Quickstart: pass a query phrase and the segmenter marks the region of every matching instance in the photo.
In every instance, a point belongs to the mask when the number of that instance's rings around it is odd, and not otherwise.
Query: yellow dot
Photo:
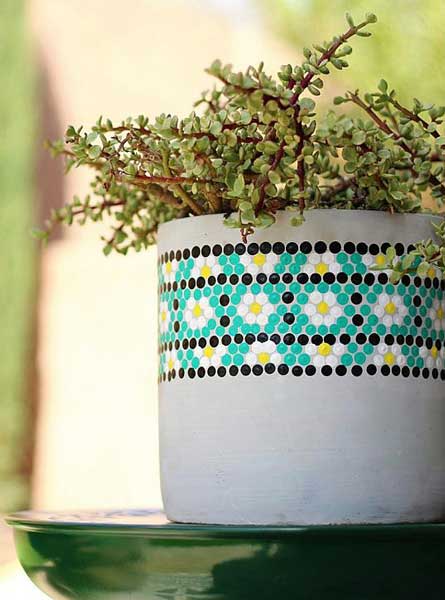
[[[168,364],[168,369],[171,370],[172,370],[174,366],[174,362],[173,359],[169,359]]]
[[[323,342],[325,343],[320,344],[318,348],[318,353],[322,356],[328,356],[331,352],[331,345],[327,343]]]
[[[212,273],[211,269],[208,265],[204,265],[201,269],[201,276],[204,278],[208,278],[211,274]]]
[[[193,311],[192,311],[194,316],[197,317],[201,316],[202,312],[201,308],[199,304],[196,304],[193,309]]]
[[[384,361],[387,365],[392,366],[395,362],[395,355],[391,352],[387,352],[384,356]]]
[[[203,353],[205,357],[210,358],[212,357],[214,353],[214,349],[210,346],[206,346],[204,349]]]
[[[266,258],[264,254],[258,253],[260,254],[256,254],[253,259],[254,264],[258,266],[263,266],[265,263],[266,262]]]
[[[442,307],[439,307],[437,311],[437,317],[440,319],[442,319],[444,315],[444,312]]]
[[[435,277],[436,273],[434,267],[430,267],[427,273],[428,277],[433,278]]]
[[[378,256],[377,254],[375,261],[378,266],[382,266],[386,264],[386,258],[383,254],[379,254]]]
[[[172,264],[169,260],[166,264],[166,273],[169,274],[171,273],[172,269]]]
[[[438,355],[438,351],[437,347],[433,346],[431,350],[431,354],[434,359],[436,359]]]
[[[260,314],[262,311],[262,306],[257,302],[253,302],[250,306],[249,308],[250,312],[256,315]]]
[[[395,304],[391,301],[385,305],[385,312],[390,315],[394,315],[397,310],[397,308]]]
[[[166,311],[162,311],[161,314],[161,320],[164,321],[165,321],[167,317],[167,313]]]
[[[266,364],[270,361],[270,357],[269,353],[266,352],[262,352],[258,354],[258,361],[262,364]]]
[[[317,310],[319,314],[326,315],[328,312],[329,314],[329,306],[325,301],[321,301],[317,306]]]
[[[320,275],[324,275],[328,270],[328,266],[323,262],[319,262],[315,267],[315,271]]]

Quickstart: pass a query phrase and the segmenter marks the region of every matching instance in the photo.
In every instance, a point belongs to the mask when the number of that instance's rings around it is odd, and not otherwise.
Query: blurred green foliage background
[[[373,34],[371,38],[354,39],[353,52],[350,58],[350,68],[341,73],[334,71],[340,93],[345,89],[368,91],[374,91],[381,78],[387,79],[391,89],[395,88],[404,102],[410,102],[414,96],[426,102],[444,103],[445,97],[445,2],[440,0],[259,0],[269,21],[278,33],[294,44],[298,53],[304,47],[326,40],[348,29],[342,16],[348,11],[358,23],[367,12],[374,12],[378,17],[378,23],[369,29]]]
[[[27,466],[29,412],[27,396],[28,386],[26,367],[29,362],[29,346],[31,324],[34,259],[33,254],[33,243],[29,235],[32,217],[31,194],[32,183],[33,97],[33,72],[29,42],[25,21],[25,2],[21,0],[0,0],[0,246],[0,340],[1,344],[0,365],[0,511],[16,509],[26,505],[28,500]]]

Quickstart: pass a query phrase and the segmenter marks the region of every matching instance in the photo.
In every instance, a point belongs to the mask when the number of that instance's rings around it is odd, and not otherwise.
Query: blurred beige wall
[[[40,410],[37,428],[37,448],[33,499],[34,507],[63,509],[129,506],[160,506],[157,439],[156,342],[156,304],[155,249],[138,255],[102,257],[100,237],[102,226],[90,226],[84,229],[73,229],[49,245],[43,253],[39,317],[39,342],[38,353]],[[143,113],[153,116],[161,112],[188,113],[200,91],[213,84],[203,70],[216,56],[240,66],[264,59],[269,69],[294,60],[294,52],[273,41],[258,22],[239,18],[212,7],[216,2],[164,0],[30,0],[30,16],[37,44],[50,79],[61,122],[65,124],[92,124],[100,114],[116,119]],[[65,179],[65,201],[74,193],[81,195],[88,192],[88,173],[74,172]]]

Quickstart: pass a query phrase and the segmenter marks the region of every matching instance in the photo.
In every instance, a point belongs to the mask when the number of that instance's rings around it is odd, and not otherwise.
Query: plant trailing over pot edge
[[[364,113],[363,118],[331,111],[317,122],[315,98],[320,96],[324,78],[332,68],[343,69],[349,65],[344,58],[353,51],[347,42],[355,36],[370,36],[366,28],[378,19],[369,13],[358,25],[347,14],[348,30],[328,42],[303,50],[304,60],[300,66],[283,65],[276,80],[264,72],[262,62],[257,69],[250,65],[244,73],[237,73],[217,59],[208,70],[221,85],[203,93],[196,105],[202,113],[193,112],[186,118],[162,114],[150,125],[147,117],[128,118],[118,125],[101,117],[89,133],[70,125],[64,140],[49,144],[53,154],[66,156],[67,170],[84,165],[92,167],[96,174],[91,186],[97,201],[75,197],[71,203],[53,212],[45,230],[35,234],[46,240],[54,224],[104,220],[110,214],[113,220],[111,237],[104,238],[106,255],[114,250],[125,255],[131,247],[138,251],[154,243],[158,224],[191,215],[223,213],[226,226],[240,229],[243,242],[256,229],[273,225],[277,211],[290,210],[292,225],[303,224],[305,211],[314,208],[364,209],[403,213],[421,212],[423,196],[428,193],[439,208],[445,197],[445,133],[441,131],[445,106],[426,105],[415,99],[412,109],[401,105],[384,79],[379,83],[377,92],[362,95],[356,90],[334,99],[334,105],[353,104]],[[445,271],[445,220],[435,227],[438,240],[419,241],[405,257],[397,257],[394,248],[387,248],[386,262],[374,268],[392,270],[392,280],[397,281],[406,273],[425,275],[431,264]]]

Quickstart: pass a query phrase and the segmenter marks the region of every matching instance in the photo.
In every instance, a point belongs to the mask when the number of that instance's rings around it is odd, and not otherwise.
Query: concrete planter
[[[302,524],[418,522],[439,520],[445,516],[444,282],[432,270],[425,279],[407,276],[397,285],[389,284],[387,274],[369,270],[390,242],[402,254],[412,241],[432,236],[431,217],[420,215],[393,215],[364,211],[311,210],[306,222],[300,229],[289,226],[289,214],[281,213],[275,226],[252,235],[247,244],[241,244],[238,231],[224,227],[221,215],[190,218],[162,225],[159,235],[160,311],[160,433],[162,488],[167,516],[174,521],[229,524]]]

